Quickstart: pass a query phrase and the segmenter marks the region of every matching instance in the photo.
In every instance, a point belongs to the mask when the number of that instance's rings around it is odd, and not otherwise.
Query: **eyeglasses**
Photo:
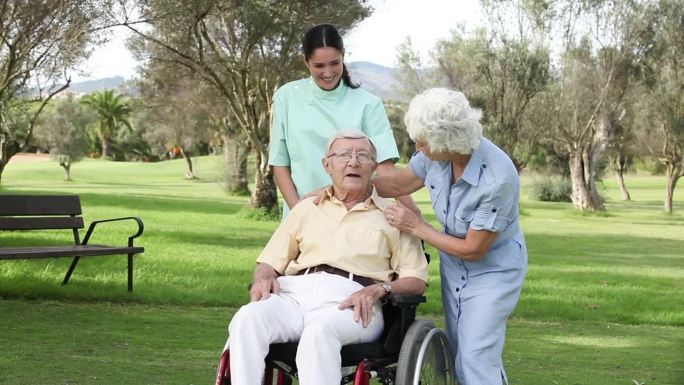
[[[365,165],[369,165],[375,163],[375,161],[371,155],[365,152],[357,152],[345,150],[341,150],[331,154],[327,155],[327,158],[333,157],[337,160],[341,162],[349,162],[354,154],[355,154],[359,163]]]

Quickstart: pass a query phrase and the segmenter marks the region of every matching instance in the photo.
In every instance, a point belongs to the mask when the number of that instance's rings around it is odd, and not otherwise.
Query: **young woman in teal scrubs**
[[[304,36],[302,43],[305,64],[311,74],[309,78],[289,82],[278,89],[274,95],[269,156],[269,164],[273,166],[275,181],[286,202],[284,206],[284,215],[307,193],[331,184],[331,180],[321,164],[328,139],[341,129],[352,128],[359,129],[369,136],[377,150],[378,175],[386,175],[395,173],[394,163],[399,157],[392,130],[381,99],[360,88],[352,82],[344,62],[344,47],[342,37],[335,27],[329,24],[323,24],[312,27]],[[410,197],[403,197],[398,200],[413,211],[419,212]]]

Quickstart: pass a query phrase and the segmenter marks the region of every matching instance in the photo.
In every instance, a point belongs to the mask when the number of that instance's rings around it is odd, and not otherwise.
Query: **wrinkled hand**
[[[250,289],[250,294],[251,302],[254,302],[267,299],[270,295],[272,293],[276,294],[279,293],[279,284],[277,281],[276,277],[266,276],[255,277],[255,278]]]
[[[342,310],[349,308],[353,308],[354,314],[354,319],[357,323],[361,320],[364,328],[368,326],[373,316],[374,308],[375,304],[384,296],[386,292],[380,285],[376,284],[376,285],[367,286],[353,294],[339,305],[339,309]]]
[[[397,205],[393,205],[388,207],[384,210],[384,214],[389,224],[397,228],[402,231],[415,235],[417,230],[422,226],[427,224],[422,218],[407,208]]]

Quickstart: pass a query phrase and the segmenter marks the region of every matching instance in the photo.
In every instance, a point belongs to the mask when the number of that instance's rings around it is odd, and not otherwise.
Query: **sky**
[[[345,60],[349,62],[360,61],[367,61],[390,67],[396,65],[396,49],[407,37],[411,38],[414,47],[425,61],[437,40],[448,37],[451,30],[456,28],[461,23],[476,22],[482,18],[478,0],[371,0],[370,3],[375,11],[344,37],[346,52]],[[111,31],[111,38],[108,43],[96,48],[89,59],[80,69],[84,74],[72,73],[72,79],[77,82],[115,76],[119,75],[129,79],[135,76],[137,63],[124,44],[130,32],[123,27],[117,27]]]

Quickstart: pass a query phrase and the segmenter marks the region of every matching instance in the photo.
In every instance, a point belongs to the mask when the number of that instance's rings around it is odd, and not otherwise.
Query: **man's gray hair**
[[[414,140],[419,140],[427,143],[433,152],[447,152],[468,155],[478,148],[482,137],[482,127],[479,121],[483,113],[478,109],[471,107],[466,97],[463,93],[443,88],[433,88],[425,91],[412,99],[404,119],[408,134]]]
[[[375,161],[377,156],[377,152],[375,147],[372,141],[363,131],[356,129],[343,129],[334,134],[330,139],[327,144],[326,155],[329,155],[332,144],[338,139],[367,139],[370,144],[372,152],[372,156]]]

